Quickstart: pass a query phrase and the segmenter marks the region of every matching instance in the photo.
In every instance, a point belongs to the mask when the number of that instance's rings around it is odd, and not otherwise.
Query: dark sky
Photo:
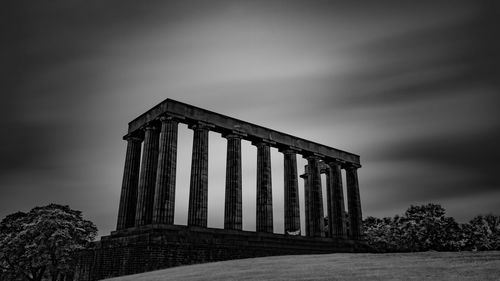
[[[120,139],[125,134],[128,122],[167,97],[358,154],[364,166],[359,172],[363,214],[381,217],[404,212],[409,205],[432,202],[442,204],[450,215],[463,222],[480,213],[500,213],[500,109],[500,35],[500,5],[495,1],[460,2],[382,1],[352,4],[334,3],[330,1],[67,1],[12,1],[3,4],[0,14],[2,26],[0,129],[0,216],[52,202],[70,205],[96,223],[102,236],[115,229],[126,143]],[[222,227],[225,166],[225,140],[213,132],[210,136],[209,226]],[[186,218],[192,131],[181,125],[179,135],[176,223],[185,224]],[[255,148],[244,141],[243,148],[244,229],[255,229]],[[273,149],[273,188],[275,228],[279,233],[283,229],[282,155]],[[298,163],[301,172],[305,163],[302,158]]]

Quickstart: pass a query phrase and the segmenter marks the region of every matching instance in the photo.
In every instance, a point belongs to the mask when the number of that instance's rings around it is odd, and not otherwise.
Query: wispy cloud
[[[36,205],[56,201],[80,208],[97,222],[103,235],[113,228],[118,204],[125,149],[121,137],[126,129],[126,123],[162,100],[168,97],[353,152],[361,155],[364,167],[360,170],[361,192],[365,215],[383,215],[400,212],[411,203],[439,200],[455,215],[464,220],[482,210],[476,203],[467,214],[459,209],[472,197],[477,202],[498,190],[498,167],[500,151],[496,145],[500,139],[498,104],[500,47],[496,29],[500,10],[496,1],[485,1],[480,4],[464,2],[401,3],[394,1],[359,4],[293,1],[155,1],[140,5],[133,1],[53,1],[49,4],[17,1],[5,5],[9,15],[2,18],[9,44],[2,46],[7,71],[3,70],[2,97],[0,116],[2,134],[0,149],[0,216]],[[179,154],[179,202],[185,202],[189,174],[190,132],[184,127],[180,139],[186,146]],[[224,161],[212,159],[211,202],[223,199]],[[281,164],[278,157],[272,162],[276,173],[276,215],[282,213],[279,201]],[[244,186],[246,196],[253,197],[253,158],[246,170]],[[225,158],[224,141],[214,136],[212,158]],[[220,208],[212,207],[212,223],[218,226]],[[252,208],[246,204],[247,227],[252,227]],[[180,204],[177,209],[180,222],[185,209]],[[490,203],[492,212],[500,212]]]

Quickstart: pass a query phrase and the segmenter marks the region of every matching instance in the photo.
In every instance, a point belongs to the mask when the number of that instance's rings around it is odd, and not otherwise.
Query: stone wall
[[[370,250],[362,241],[343,240],[339,239],[296,236],[287,236],[280,234],[254,232],[170,225],[150,225],[145,227],[129,229],[113,232],[110,236],[102,237],[101,241],[94,243],[93,248],[81,253],[79,265],[76,275],[76,280],[87,281],[132,274],[183,265],[235,259],[280,255],[311,254],[318,254],[340,252],[365,252]]]

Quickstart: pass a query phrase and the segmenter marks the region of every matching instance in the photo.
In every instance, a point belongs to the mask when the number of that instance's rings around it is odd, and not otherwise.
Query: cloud
[[[499,42],[495,28],[498,24],[498,4],[492,0],[477,4],[457,2],[452,6],[444,2],[401,4],[395,1],[357,4],[346,3],[290,1],[155,1],[139,5],[133,1],[53,1],[49,3],[16,1],[5,5],[8,16],[2,17],[7,41],[0,53],[7,63],[3,73],[0,124],[3,134],[0,147],[0,216],[52,200],[62,200],[81,209],[97,222],[103,235],[113,228],[118,204],[125,149],[121,136],[126,132],[126,123],[168,97],[359,154],[365,166],[360,171],[362,198],[368,212],[395,211],[417,200],[443,199],[460,201],[464,196],[493,193],[499,184],[494,172],[498,169],[498,88]],[[185,162],[179,164],[179,222],[185,214],[190,154],[190,131],[185,129],[182,141],[188,146],[179,151]],[[212,165],[212,224],[220,226],[220,206],[215,206],[222,197],[225,167],[218,158]],[[253,168],[249,166],[245,173],[246,196],[253,197]],[[214,142],[215,155],[225,155],[224,140]],[[244,220],[248,228],[253,228],[251,215]],[[246,207],[252,213],[253,199],[249,198]],[[279,173],[275,174],[277,192],[281,179]],[[278,192],[276,214],[280,214],[281,207]],[[278,160],[273,162],[278,171],[281,164]]]

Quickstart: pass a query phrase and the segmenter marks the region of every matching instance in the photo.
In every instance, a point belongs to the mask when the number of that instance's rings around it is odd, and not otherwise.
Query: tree
[[[411,206],[405,213],[402,223],[402,227],[404,231],[404,239],[411,250],[417,251],[436,250],[440,251],[447,250],[455,250],[461,246],[457,244],[461,231],[459,225],[452,217],[446,217],[444,208],[438,204],[426,204],[428,205],[416,206]]]
[[[475,217],[471,220],[467,226],[464,231],[467,238],[466,249],[475,250],[500,250],[500,216],[497,216],[490,214],[486,215],[479,215]]]
[[[19,212],[9,215],[0,222],[0,267],[4,276],[8,276],[12,279],[21,278],[28,280],[38,281],[49,277],[55,281],[72,272],[75,265],[75,253],[83,248],[94,239],[97,233],[97,229],[91,221],[84,220],[80,211],[73,210],[66,206],[51,204],[43,207],[35,207],[27,213]]]
[[[394,218],[387,218],[381,219],[369,217],[364,221],[365,233],[369,243],[375,250],[382,251],[418,251],[435,250],[439,251],[454,250],[459,250],[463,248],[467,240],[463,230],[463,226],[459,225],[452,217],[446,217],[444,208],[437,204],[428,204],[419,206],[410,206],[403,216],[394,215]]]
[[[389,243],[389,231],[390,223],[386,223],[385,219],[392,220],[389,218],[380,219],[378,218],[369,216],[364,220],[362,225],[365,238],[366,238],[369,245],[374,249],[380,251],[389,251],[391,247]]]
[[[386,217],[382,219],[371,217],[367,217],[363,222],[364,233],[368,243],[374,250],[381,252],[392,252],[411,251],[405,241],[405,235],[402,222],[404,218],[397,215],[394,218]]]

